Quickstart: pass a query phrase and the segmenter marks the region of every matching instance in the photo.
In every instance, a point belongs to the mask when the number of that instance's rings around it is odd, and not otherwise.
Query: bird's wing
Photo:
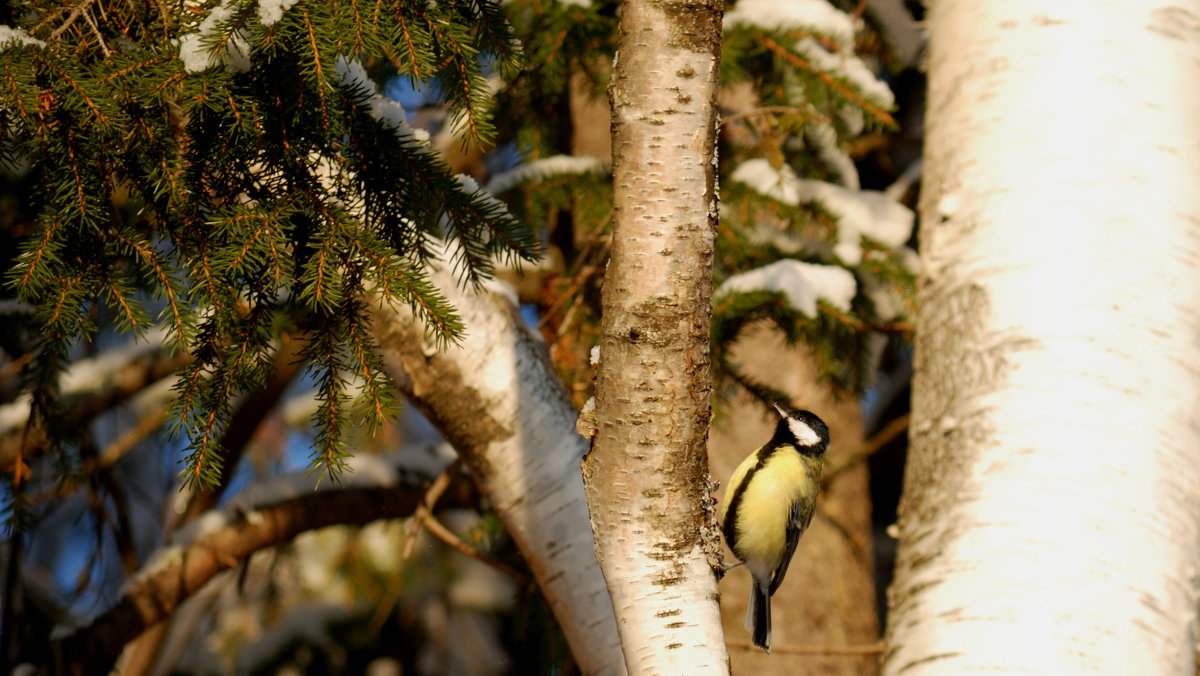
[[[811,519],[811,512],[808,519],[804,519],[804,501],[798,500],[792,504],[786,532],[786,548],[780,562],[773,572],[769,592],[772,596],[783,581],[785,574],[809,519]]]
[[[787,548],[784,552],[784,557],[779,562],[770,578],[770,593],[774,594],[780,585],[784,584],[784,576],[787,572],[787,567],[792,561],[792,555],[796,554],[796,546],[800,541],[800,537],[809,526],[816,504],[808,499],[801,499],[792,503],[792,509],[787,521]]]

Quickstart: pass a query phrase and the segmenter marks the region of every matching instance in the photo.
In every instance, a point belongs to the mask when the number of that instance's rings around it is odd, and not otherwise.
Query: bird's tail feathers
[[[753,633],[752,643],[770,653],[771,648],[771,616],[769,586],[769,580],[761,584],[756,579],[752,584],[752,590],[745,624],[745,628]]]

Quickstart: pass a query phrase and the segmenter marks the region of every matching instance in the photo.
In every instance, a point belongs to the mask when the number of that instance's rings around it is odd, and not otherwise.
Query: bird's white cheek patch
[[[789,428],[799,444],[807,446],[813,446],[820,442],[820,438],[816,432],[807,424],[799,420],[788,418],[788,424]]]

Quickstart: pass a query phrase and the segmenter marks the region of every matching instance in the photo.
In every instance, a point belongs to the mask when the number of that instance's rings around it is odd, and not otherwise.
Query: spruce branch
[[[438,72],[438,77],[447,83],[447,91],[451,92],[451,101],[461,101],[461,118],[456,118],[454,123],[457,127],[460,120],[465,120],[470,138],[481,144],[491,144],[491,132],[478,93],[483,84],[477,73],[473,72],[467,64],[474,63],[476,53],[462,44],[449,32],[443,33],[432,20],[427,19],[427,26],[432,34],[449,43],[452,56],[445,60],[443,68]]]
[[[355,54],[363,52],[365,48],[365,44],[363,19],[358,0],[348,0],[353,18],[354,30],[354,42],[350,51]],[[371,31],[374,32],[374,26]]]
[[[339,467],[346,421],[359,406],[375,431],[394,408],[361,309],[371,302],[411,305],[443,346],[462,334],[462,320],[427,276],[426,264],[453,250],[463,279],[476,284],[489,277],[497,260],[533,260],[539,255],[534,231],[485,193],[465,189],[420,133],[408,126],[400,107],[382,98],[361,64],[382,58],[389,44],[399,45],[408,75],[441,86],[449,107],[463,112],[474,142],[488,139],[490,91],[482,75],[481,53],[511,66],[516,50],[502,9],[486,2],[423,5],[394,0],[301,1],[265,25],[253,0],[211,0],[187,15],[138,17],[133,12],[90,0],[51,11],[33,32],[54,37],[50,45],[31,40],[5,47],[0,70],[0,109],[5,130],[0,156],[6,164],[25,163],[44,180],[21,206],[34,216],[6,284],[36,306],[45,349],[65,358],[75,343],[105,329],[91,315],[140,331],[150,298],[161,300],[161,319],[171,325],[173,340],[195,360],[180,374],[171,428],[188,439],[187,482],[206,484],[219,473],[216,450],[229,418],[229,400],[263,384],[269,345],[285,324],[341,333],[332,341],[315,341],[310,365],[321,381],[325,407],[318,423],[319,465],[331,472]],[[53,384],[40,375],[29,383],[51,420],[54,406]],[[362,387],[363,397],[348,397],[349,387]]]
[[[59,38],[65,31],[69,29],[76,19],[86,11],[95,0],[83,0],[75,5],[62,24],[51,33],[48,40],[53,41]],[[34,29],[35,33],[42,24],[39,24]],[[58,13],[51,15],[56,17]],[[51,20],[48,16],[47,21]]]
[[[109,307],[115,306],[118,310],[116,321],[117,326],[122,332],[130,330],[139,330],[148,322],[139,302],[131,300],[132,291],[123,280],[110,278],[106,276],[103,283],[104,293],[109,300]]]
[[[45,276],[41,264],[44,259],[52,265],[56,260],[55,250],[58,244],[58,229],[61,224],[61,218],[55,217],[42,218],[42,239],[21,254],[16,267],[10,275],[20,273],[20,279],[15,284],[18,290],[27,297],[33,296],[35,292],[34,288],[35,284],[40,285]]]
[[[852,87],[830,74],[815,68],[810,61],[781,45],[769,36],[763,35],[762,40],[766,47],[797,68],[809,73],[851,102],[874,117],[881,123],[890,128],[894,128],[896,123],[893,117],[886,111],[869,101]]]
[[[319,99],[322,122],[322,127],[325,131],[330,129],[329,112],[325,97],[325,91],[327,87],[324,70],[321,60],[320,48],[317,43],[317,38],[308,12],[301,13],[307,30],[309,43],[311,47],[311,54],[313,62],[312,73],[316,80],[315,89]]]
[[[117,239],[128,247],[152,274],[159,286],[159,290],[164,294],[167,304],[164,313],[169,312],[180,345],[186,343],[184,311],[181,305],[181,298],[182,293],[178,282],[173,275],[168,273],[158,254],[149,242],[142,240],[137,240],[118,234]]]
[[[413,79],[418,80],[424,79],[421,72],[421,57],[415,45],[414,35],[408,24],[407,20],[401,12],[397,12],[396,17],[399,23],[399,29],[406,52],[408,69]],[[399,59],[391,58],[398,71],[405,70]],[[385,48],[390,57],[391,50]]]

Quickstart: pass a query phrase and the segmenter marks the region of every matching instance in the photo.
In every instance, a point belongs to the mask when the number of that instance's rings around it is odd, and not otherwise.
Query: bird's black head
[[[821,456],[827,450],[830,438],[828,427],[819,417],[810,411],[798,409],[784,409],[777,405],[775,406],[781,417],[778,422],[772,442],[773,445],[790,444],[794,446],[802,453]]]

